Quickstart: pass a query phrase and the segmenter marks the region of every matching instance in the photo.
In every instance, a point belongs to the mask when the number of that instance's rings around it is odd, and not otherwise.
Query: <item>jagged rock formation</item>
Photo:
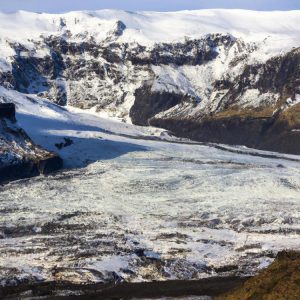
[[[15,106],[11,103],[1,103],[0,106],[0,183],[12,180],[35,176],[42,174],[48,174],[61,168],[63,163],[61,158],[54,153],[49,152],[41,148],[33,143],[24,130],[17,125],[15,115]]]
[[[120,117],[139,125],[151,125],[166,128],[177,135],[207,142],[239,144],[257,148],[299,154],[300,133],[299,129],[300,75],[300,49],[291,46],[299,46],[297,32],[282,34],[279,27],[270,28],[264,39],[255,37],[247,39],[245,33],[239,34],[233,22],[232,29],[225,29],[216,22],[216,28],[193,37],[189,37],[180,32],[175,40],[156,38],[150,42],[147,40],[150,34],[141,32],[149,30],[145,26],[156,28],[150,16],[138,15],[124,13],[119,16],[125,20],[107,19],[99,12],[94,14],[87,14],[82,13],[51,17],[53,30],[28,40],[2,38],[1,43],[7,47],[11,55],[4,58],[5,66],[0,71],[0,85],[23,93],[37,94],[61,105],[67,104],[82,108],[95,107],[97,111],[104,111],[110,115]],[[230,13],[237,19],[238,13],[215,11],[209,12],[229,21]],[[266,29],[265,19],[272,19],[272,15],[260,15],[257,22],[262,24],[257,31]],[[195,24],[190,21],[191,31],[207,17],[198,13]],[[85,22],[93,24],[93,29],[83,30]],[[281,38],[286,44],[279,49],[277,43]],[[50,26],[49,20],[41,15],[40,20]],[[180,17],[176,22],[182,22],[181,18],[186,18],[185,13],[178,13]],[[117,15],[121,13],[110,11],[105,13]],[[245,25],[251,13],[245,15]],[[175,32],[160,28],[170,34]],[[130,24],[138,19],[138,24]]]

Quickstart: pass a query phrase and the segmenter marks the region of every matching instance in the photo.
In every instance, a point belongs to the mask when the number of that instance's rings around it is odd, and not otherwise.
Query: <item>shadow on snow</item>
[[[20,126],[25,130],[35,143],[50,151],[54,151],[60,155],[64,161],[64,166],[68,168],[83,167],[96,161],[113,159],[130,152],[141,151],[148,151],[147,147],[142,146],[131,143],[120,141],[115,141],[107,139],[101,137],[101,133],[117,135],[108,131],[102,129],[96,126],[77,124],[74,122],[68,120],[50,119],[37,116],[18,113],[17,118]],[[58,149],[54,144],[65,143],[65,138],[69,138],[73,141],[71,145]],[[80,136],[81,134],[85,134],[85,136]],[[50,131],[56,131],[53,133]]]

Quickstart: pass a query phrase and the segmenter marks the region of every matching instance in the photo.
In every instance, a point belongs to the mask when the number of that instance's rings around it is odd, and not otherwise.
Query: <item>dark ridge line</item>
[[[280,159],[297,162],[300,162],[300,159],[288,157],[281,156],[274,154],[265,154],[256,152],[237,150],[239,149],[230,149],[226,147],[220,145],[214,144],[209,144],[211,143],[207,144],[207,145],[215,148],[221,150],[233,153],[247,155],[265,158],[276,159]]]
[[[107,283],[85,284],[74,284],[67,282],[47,282],[31,284],[25,284],[18,286],[0,287],[0,297],[3,299],[20,299],[22,293],[31,299],[46,299],[52,300],[65,299],[76,299],[80,300],[97,299],[123,299],[142,298],[173,297],[196,296],[218,296],[242,285],[250,277],[235,277],[214,277],[195,280],[179,280],[161,281],[130,283],[126,282],[118,283]],[[65,291],[65,295],[60,294]],[[76,291],[79,295],[74,295]]]
[[[222,146],[218,144],[202,142],[197,142],[192,140],[188,141],[172,141],[160,139],[159,137],[145,136],[133,136],[125,134],[121,134],[113,133],[108,131],[104,131],[105,133],[120,136],[137,140],[146,140],[162,142],[169,143],[179,144],[192,145],[196,145],[212,147],[216,149],[238,154],[265,158],[274,159],[279,159],[297,162],[300,162],[300,158],[298,159],[296,158],[286,157],[274,154],[267,154],[249,151],[245,151],[237,149],[232,149],[225,147],[227,146]],[[255,150],[257,149],[252,149]]]

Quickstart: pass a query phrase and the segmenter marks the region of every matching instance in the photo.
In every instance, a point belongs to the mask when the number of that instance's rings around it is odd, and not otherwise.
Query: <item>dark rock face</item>
[[[215,82],[215,90],[227,88],[227,93],[223,97],[214,113],[201,112],[192,116],[188,115],[184,110],[180,111],[180,108],[172,112],[156,116],[160,112],[171,108],[180,103],[193,102],[190,97],[176,94],[171,96],[154,92],[146,86],[138,90],[135,101],[130,113],[133,123],[140,125],[149,125],[164,128],[181,137],[187,137],[191,139],[206,142],[244,145],[254,148],[296,154],[300,154],[300,108],[295,99],[296,94],[300,94],[300,49],[295,49],[285,55],[268,61],[264,64],[253,66],[246,66],[242,74],[232,81]],[[256,89],[263,93],[275,93],[279,94],[279,100],[272,106],[253,108],[242,108],[238,106],[238,100],[247,89]],[[167,101],[170,99],[176,99],[176,101]],[[259,80],[254,80],[255,76]]]
[[[170,119],[166,120],[154,119],[150,120],[150,125],[165,128],[173,132],[182,137],[187,137],[191,139],[206,142],[230,144],[236,144],[245,145],[256,148],[263,136],[262,131],[264,125],[266,121],[265,119],[248,118],[243,120],[238,117],[233,118],[214,120],[206,120],[199,122],[192,120],[182,120]]]
[[[57,154],[52,154],[48,157],[42,158],[35,161],[27,161],[25,157],[25,159],[15,164],[9,165],[4,167],[0,167],[0,184],[14,180],[33,177],[41,175],[41,174],[46,175],[55,172],[59,170],[63,167],[63,161]]]
[[[53,154],[47,158],[43,158],[39,160],[35,161],[27,161],[25,159],[15,164],[9,165],[4,167],[0,167],[0,184],[14,180],[33,177],[38,176],[42,174],[47,175],[56,171],[57,171],[63,167],[63,160],[58,156]]]
[[[115,27],[111,33],[113,35],[118,37],[121,36],[126,28],[126,26],[122,21],[118,20],[115,25]]]
[[[61,158],[59,156],[55,155],[50,155],[49,157],[43,158],[38,161],[38,169],[40,174],[42,174],[46,175],[58,170],[62,168],[63,166],[63,162]]]
[[[294,99],[296,94],[300,94],[300,48],[297,48],[282,56],[276,57],[269,60],[264,64],[250,65],[246,65],[241,75],[231,81],[216,82],[215,87],[218,91],[225,87],[228,91],[219,104],[218,109],[223,110],[228,108],[231,106],[238,104],[239,97],[246,91],[250,89],[257,89],[261,93],[268,93],[279,94],[282,101],[278,105],[282,104],[283,101],[290,97]]]
[[[201,65],[216,58],[218,55],[216,48],[221,45],[229,49],[235,42],[235,39],[228,35],[213,34],[215,35],[208,35],[204,38],[199,40],[188,40],[184,43],[164,43],[155,45],[149,52],[145,46],[138,46],[128,51],[127,58],[128,60],[137,65],[164,65],[173,64],[178,66],[189,65]]]
[[[46,282],[37,283],[33,284],[25,282],[16,286],[8,286],[0,287],[0,296],[6,298],[18,298],[25,294],[31,297],[45,297],[52,298],[56,297],[63,298],[74,298],[74,290],[79,295],[75,298],[82,299],[118,299],[122,298],[129,299],[138,299],[181,298],[203,298],[202,295],[210,295],[214,297],[243,284],[247,278],[235,277],[219,277],[205,278],[198,280],[173,280],[131,283],[127,282],[123,282],[119,275],[112,271],[111,277],[113,283],[96,283],[79,284],[69,283],[68,281]],[[57,273],[61,270],[58,268]],[[189,297],[190,294],[194,296]]]
[[[7,118],[13,121],[15,120],[15,105],[12,103],[0,103],[0,118]]]
[[[19,179],[32,177],[40,175],[39,171],[38,170],[37,165],[32,162],[20,162],[20,163],[7,166],[0,168],[0,184],[3,183]]]
[[[143,87],[136,90],[135,95],[135,101],[130,111],[130,116],[133,123],[137,125],[146,126],[150,125],[150,119],[160,112],[165,111],[174,106],[180,103],[185,100],[185,96],[179,94],[166,92],[151,92],[151,86]]]
[[[15,119],[15,106],[11,103],[0,103],[0,150],[1,148],[0,157],[0,184],[13,180],[36,176],[44,173],[45,175],[58,170],[62,168],[63,162],[61,158],[56,154],[45,150],[34,144],[25,131],[18,126]]]
[[[254,118],[251,117],[244,119],[237,117],[230,118],[215,120],[208,120],[199,122],[191,120],[185,120],[169,119],[165,120],[161,119],[153,119],[148,123],[153,126],[164,128],[169,130],[178,136],[185,137],[198,141],[236,145],[244,145],[251,148],[294,154],[300,154],[300,136],[299,131],[291,131],[294,130],[284,126],[286,125],[277,121],[267,129],[270,119]]]

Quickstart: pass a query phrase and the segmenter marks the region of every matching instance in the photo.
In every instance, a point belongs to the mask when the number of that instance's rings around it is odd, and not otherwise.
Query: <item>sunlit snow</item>
[[[64,160],[66,169],[56,174],[13,182],[0,188],[0,234],[1,238],[0,251],[0,275],[2,284],[11,283],[16,279],[29,278],[36,280],[62,279],[77,282],[110,280],[116,274],[129,281],[169,279],[179,278],[186,279],[205,277],[225,273],[249,274],[270,263],[279,249],[299,249],[300,191],[300,157],[257,151],[241,147],[224,147],[227,151],[174,138],[161,129],[139,127],[100,117],[95,113],[68,108],[62,108],[34,96],[25,97],[21,94],[1,88],[0,92],[7,100],[17,103],[17,121],[39,145],[58,152]],[[73,144],[60,150],[55,145],[67,137],[72,138]],[[237,150],[243,154],[233,153]]]

